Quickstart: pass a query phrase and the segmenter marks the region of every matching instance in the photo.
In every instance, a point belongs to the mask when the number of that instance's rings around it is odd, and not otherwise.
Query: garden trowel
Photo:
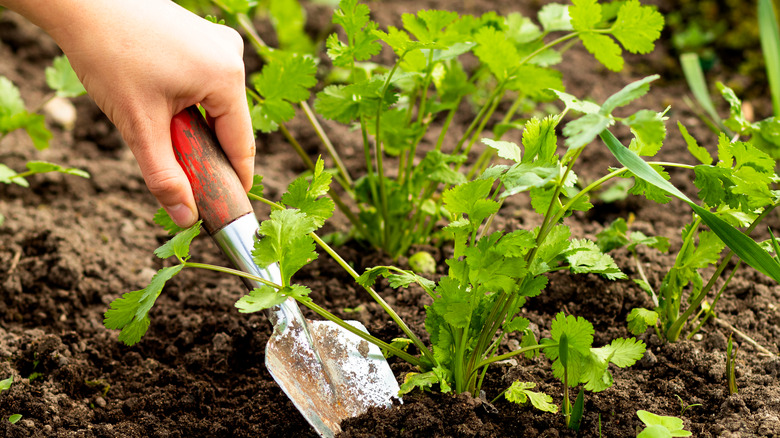
[[[267,315],[273,326],[273,333],[266,346],[265,361],[267,368],[275,380],[314,429],[322,436],[332,437],[340,431],[340,423],[343,419],[358,415],[373,406],[383,407],[392,405],[392,399],[397,397],[399,387],[390,368],[378,347],[331,322],[306,320],[294,299],[288,298],[284,303],[269,310]],[[251,205],[237,176],[207,123],[196,107],[190,107],[174,117],[171,123],[171,134],[176,157],[190,181],[201,218],[206,229],[236,268],[281,285],[279,266],[275,264],[262,268],[254,263],[251,253],[259,227]],[[260,282],[242,278],[250,290],[262,286]],[[352,325],[366,332],[365,327],[358,322],[348,321]]]

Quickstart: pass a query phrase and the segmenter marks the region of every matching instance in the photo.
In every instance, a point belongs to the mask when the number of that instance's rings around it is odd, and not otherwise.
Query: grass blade
[[[699,206],[670,183],[664,179],[648,164],[632,151],[627,148],[608,130],[603,130],[600,136],[617,160],[638,177],[676,197],[686,202],[702,219],[717,236],[747,264],[780,283],[780,264],[753,240],[706,209]]]
[[[772,98],[773,108],[775,116],[780,116],[780,31],[778,28],[778,24],[776,12],[771,0],[759,0],[757,10],[760,39],[766,65],[767,72]]]
[[[681,66],[688,85],[696,100],[699,104],[709,116],[712,122],[723,132],[730,133],[722,123],[721,119],[716,110],[713,102],[710,96],[705,76],[702,70],[699,56],[695,53],[685,53],[680,56]]]

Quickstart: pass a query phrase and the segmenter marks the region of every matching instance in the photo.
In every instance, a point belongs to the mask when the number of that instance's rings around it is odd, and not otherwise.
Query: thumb
[[[177,225],[185,228],[191,226],[198,218],[197,209],[191,187],[186,175],[177,161],[174,154],[171,141],[170,116],[159,118],[163,123],[157,123],[140,136],[134,137],[128,143],[139,165],[142,175],[149,190]]]

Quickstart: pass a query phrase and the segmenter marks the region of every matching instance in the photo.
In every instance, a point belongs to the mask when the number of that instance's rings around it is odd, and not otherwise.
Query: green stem
[[[309,300],[296,300],[301,304],[307,307],[324,318],[338,325],[342,328],[358,336],[363,339],[376,345],[388,351],[411,364],[418,367],[423,367],[422,361],[398,348],[391,345],[347,323],[340,318]]]
[[[377,109],[375,133],[374,152],[379,185],[380,203],[383,220],[383,248],[387,248],[390,237],[390,228],[385,179],[383,161],[383,152],[381,134],[381,116],[383,108],[383,103],[392,78],[398,67],[402,58],[399,58],[387,76],[380,95],[380,102]]]
[[[276,289],[281,289],[282,286],[258,276],[234,269],[215,265],[185,261],[181,263],[186,268],[195,268],[209,270],[237,276],[253,280]]]
[[[349,173],[340,156],[314,114],[307,102],[303,101],[299,104],[310,123],[333,160],[340,174],[350,189],[355,184]]]
[[[457,110],[460,104],[461,99],[459,98],[452,109],[449,112],[446,118],[439,135],[435,148],[436,151],[440,151],[447,132]]]
[[[690,340],[701,328],[706,323],[710,316],[714,316],[714,312],[713,310],[728,285],[733,278],[743,261],[738,260],[734,267],[722,286],[719,289],[708,311],[705,312],[703,308],[691,322],[691,324],[696,324],[698,317],[704,312],[704,317],[694,330],[693,330],[685,337]]]
[[[485,359],[478,363],[475,370],[496,362],[502,361],[527,352],[544,348],[551,347],[556,347],[558,344],[547,344],[543,345],[539,344],[540,345],[527,346],[511,352]]]

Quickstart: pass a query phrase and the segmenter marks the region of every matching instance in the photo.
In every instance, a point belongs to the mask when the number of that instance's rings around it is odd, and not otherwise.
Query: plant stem
[[[719,324],[728,330],[732,331],[754,347],[762,354],[766,355],[773,358],[777,356],[769,350],[762,346],[746,334],[727,322],[717,317],[713,316],[713,321]]]
[[[323,144],[333,160],[340,174],[345,181],[348,187],[353,187],[354,183],[340,156],[314,114],[307,102],[301,101],[299,105],[317,134]]]
[[[234,269],[215,265],[192,262],[182,262],[185,268],[194,268],[210,270],[228,274],[237,276],[253,280],[276,289],[281,289],[282,286],[258,276]]]

